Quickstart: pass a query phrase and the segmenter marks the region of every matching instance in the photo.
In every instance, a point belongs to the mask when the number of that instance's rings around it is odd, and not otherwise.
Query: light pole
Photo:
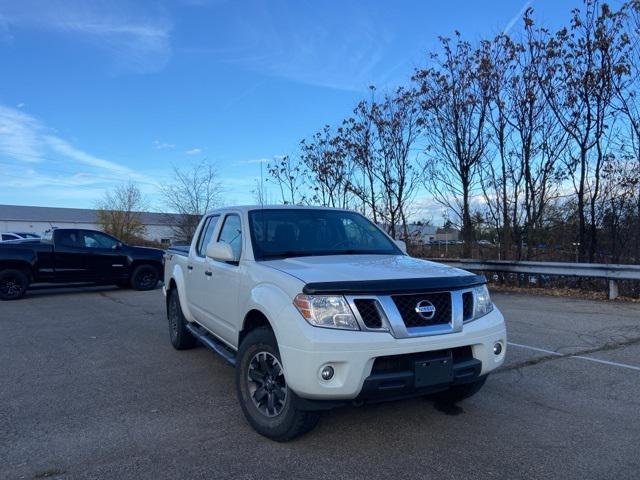
[[[575,258],[577,264],[579,261],[579,250],[580,242],[573,242],[572,245],[574,246],[575,250]]]

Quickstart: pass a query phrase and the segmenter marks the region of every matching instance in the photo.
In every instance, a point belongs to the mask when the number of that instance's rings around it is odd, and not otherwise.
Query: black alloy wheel
[[[287,388],[282,367],[278,359],[270,353],[265,351],[261,351],[254,355],[250,362],[247,377],[248,387],[254,406],[264,415],[268,417],[274,417],[280,414],[284,408],[287,397]]]
[[[151,265],[141,265],[135,269],[132,275],[132,286],[137,290],[147,291],[155,288],[159,280],[159,273],[157,268]]]
[[[21,298],[24,294],[29,284],[29,280],[26,274],[19,270],[5,270],[0,273],[0,299],[5,300],[13,300]]]

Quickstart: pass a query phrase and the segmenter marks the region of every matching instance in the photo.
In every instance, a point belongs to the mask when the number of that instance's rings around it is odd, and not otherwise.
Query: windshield
[[[265,209],[249,211],[249,220],[255,260],[301,256],[363,254],[389,254],[398,255],[403,254],[396,245],[371,222],[359,214],[347,211],[312,209]]]

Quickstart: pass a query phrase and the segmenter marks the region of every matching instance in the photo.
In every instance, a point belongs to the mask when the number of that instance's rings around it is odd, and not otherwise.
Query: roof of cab
[[[351,211],[347,209],[329,207],[319,206],[295,205],[243,205],[222,207],[208,211],[208,214],[232,211],[240,212],[244,213],[255,210],[291,209],[305,209],[326,210],[347,211]]]

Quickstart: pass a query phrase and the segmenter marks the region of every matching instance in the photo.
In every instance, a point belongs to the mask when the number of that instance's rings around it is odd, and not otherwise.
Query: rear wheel
[[[487,380],[487,375],[486,375],[472,382],[451,387],[447,390],[430,395],[430,398],[442,403],[449,404],[453,404],[475,395],[480,390]]]
[[[271,439],[282,442],[295,438],[313,429],[319,420],[319,413],[299,410],[294,405],[294,394],[287,385],[275,336],[268,327],[260,327],[250,332],[243,341],[238,352],[236,371],[236,384],[238,397],[246,419],[257,432]]]
[[[181,309],[178,292],[174,289],[168,291],[169,296],[167,304],[167,314],[169,326],[169,330],[171,343],[174,348],[180,350],[193,348],[196,344],[196,340],[186,328],[186,320]]]
[[[29,278],[23,271],[15,269],[9,269],[0,271],[0,300],[15,300],[20,298],[24,295],[29,283]]]
[[[144,291],[153,290],[157,286],[159,279],[159,271],[154,265],[140,265],[134,269],[131,278],[131,286],[137,290]]]

